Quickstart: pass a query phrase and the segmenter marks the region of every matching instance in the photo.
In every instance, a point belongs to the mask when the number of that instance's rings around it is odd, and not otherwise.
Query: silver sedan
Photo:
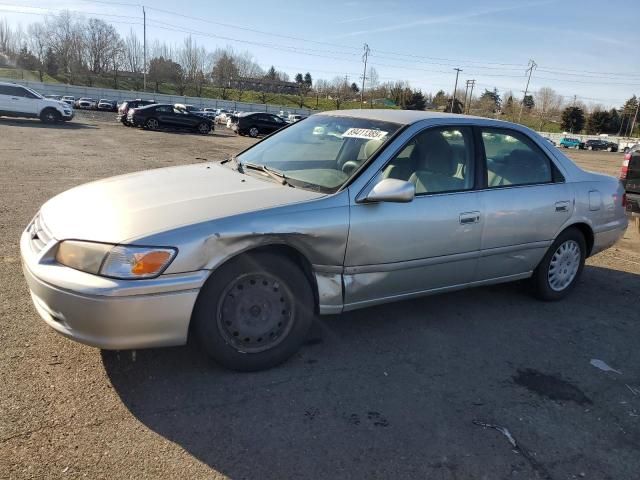
[[[189,335],[197,336],[211,356],[227,368],[255,371],[277,365],[297,351],[316,315],[327,315],[428,294],[530,278],[533,291],[542,300],[560,300],[574,288],[587,258],[613,245],[627,228],[624,191],[617,179],[583,171],[543,138],[523,126],[483,118],[410,111],[358,110],[321,113],[297,122],[231,158],[218,162],[153,170],[98,181],[69,190],[46,202],[21,236],[24,272],[38,313],[53,329],[75,340],[105,349],[131,349],[185,344]]]

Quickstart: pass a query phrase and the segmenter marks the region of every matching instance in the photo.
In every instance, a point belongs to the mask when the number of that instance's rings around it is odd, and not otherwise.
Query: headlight
[[[151,278],[159,275],[166,269],[176,254],[176,250],[172,248],[140,247],[136,246],[116,246],[107,244],[77,241],[64,241],[59,245],[56,255],[56,260],[63,265],[92,274],[121,279],[134,279]]]

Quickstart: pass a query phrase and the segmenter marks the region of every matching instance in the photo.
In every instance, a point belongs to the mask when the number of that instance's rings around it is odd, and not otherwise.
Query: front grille
[[[42,250],[53,238],[51,234],[47,229],[42,220],[39,213],[34,220],[29,228],[29,233],[31,238],[31,242],[30,240],[32,250],[36,253],[40,253]]]

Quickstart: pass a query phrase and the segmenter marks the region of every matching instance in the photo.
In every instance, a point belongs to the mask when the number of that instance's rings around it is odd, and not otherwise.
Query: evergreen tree
[[[568,131],[572,133],[577,133],[581,131],[584,127],[585,123],[585,118],[584,111],[579,107],[574,106],[570,106],[565,109],[562,113],[561,127],[564,131]]]
[[[424,110],[426,106],[426,102],[424,97],[421,91],[415,90],[412,94],[405,106],[405,109],[410,110]]]

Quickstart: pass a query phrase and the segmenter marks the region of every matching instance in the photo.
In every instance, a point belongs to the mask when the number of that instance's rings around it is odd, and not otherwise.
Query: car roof
[[[491,119],[485,119],[481,117],[466,115],[448,113],[425,111],[403,110],[389,109],[353,109],[349,110],[345,110],[329,111],[316,114],[323,115],[365,119],[389,122],[405,125],[413,124],[422,120],[431,119],[445,120],[448,119],[461,119],[465,118],[477,121],[488,120],[492,122],[499,122],[499,121]],[[501,122],[507,124],[510,122]]]

